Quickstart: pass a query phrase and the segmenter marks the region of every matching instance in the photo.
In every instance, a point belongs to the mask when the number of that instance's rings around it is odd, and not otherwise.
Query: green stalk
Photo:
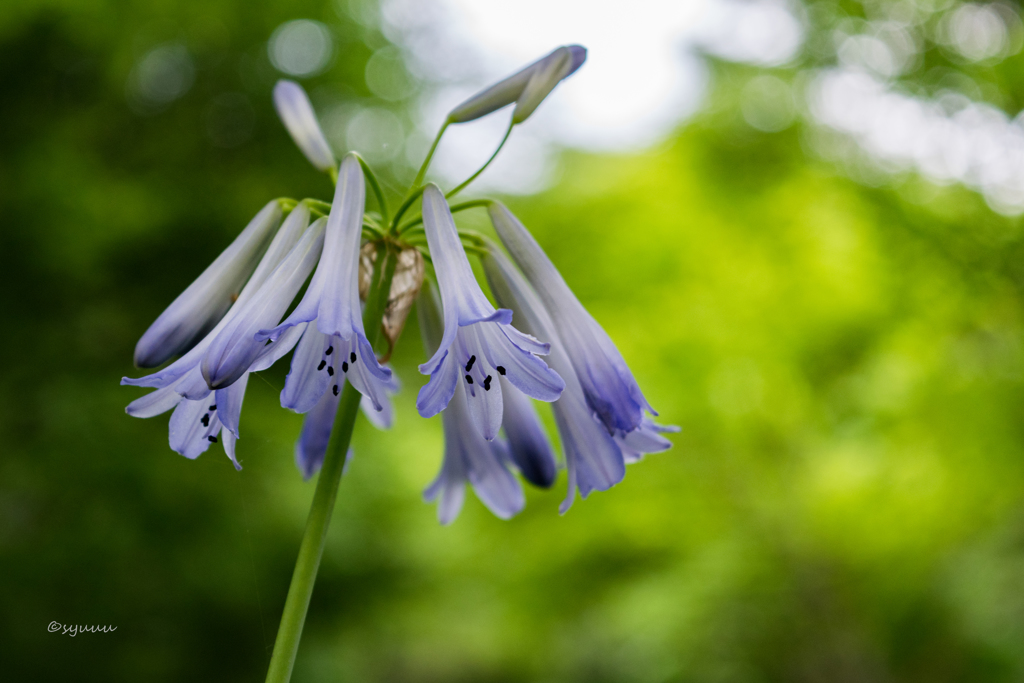
[[[410,188],[415,188],[422,184],[430,163],[441,138],[449,125],[451,125],[451,120],[446,120],[436,136],[428,153]]]
[[[422,194],[425,188],[421,186],[412,191],[403,202],[398,209],[392,221],[391,228],[391,234],[397,234],[396,232],[399,221],[404,214],[411,206]]]
[[[494,201],[490,199],[481,199],[477,200],[473,200],[450,206],[450,212],[453,214],[467,209],[479,207],[489,207]],[[407,230],[422,223],[422,215],[417,217],[398,227],[397,231],[400,236]]]
[[[476,172],[460,185],[446,194],[446,198],[451,198],[467,186],[481,174],[497,156],[508,139],[514,127],[515,123],[513,120],[506,131],[504,136],[496,149],[492,155]]]
[[[322,554],[360,402],[360,394],[346,381],[340,400],[329,444],[320,472],[278,631],[266,680],[267,683],[289,683]],[[364,329],[372,347],[380,337],[381,323],[397,261],[393,253],[382,246],[379,252],[372,285],[368,295],[364,318]]]
[[[381,187],[376,176],[370,167],[360,155],[354,153],[363,170],[365,176],[369,182],[376,197],[380,212],[381,212],[383,225],[387,225],[389,221],[389,210]]]

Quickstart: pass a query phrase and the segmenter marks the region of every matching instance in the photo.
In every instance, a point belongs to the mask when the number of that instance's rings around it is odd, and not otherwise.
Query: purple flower
[[[526,480],[538,487],[547,488],[552,486],[557,476],[557,463],[552,448],[532,402],[522,393],[512,389],[505,378],[500,378],[503,394],[503,406],[502,427],[508,442],[508,451],[512,461]]]
[[[372,401],[376,410],[383,410],[382,399],[391,382],[391,371],[379,364],[364,332],[358,288],[358,269],[365,195],[363,171],[356,156],[350,153],[343,159],[331,211],[328,218],[322,255],[302,300],[290,315],[276,327],[261,330],[255,334],[255,341],[276,340],[289,329],[299,324],[308,323],[292,362],[292,369],[282,395],[282,404],[299,412],[310,411],[329,388],[336,394],[340,393],[341,377],[346,376],[357,390]]]
[[[525,503],[523,492],[517,480],[509,470],[510,460],[507,445],[500,439],[486,440],[475,423],[469,409],[467,392],[461,383],[457,383],[450,401],[442,414],[445,448],[442,468],[435,480],[424,492],[424,499],[429,502],[438,501],[438,519],[443,524],[449,524],[455,519],[463,505],[466,481],[470,482],[481,501],[499,518],[508,519],[520,511]],[[425,285],[421,291],[417,307],[424,344],[428,351],[437,347],[443,337],[440,306],[433,288]]]
[[[578,489],[584,499],[593,490],[606,490],[623,479],[626,464],[639,460],[643,453],[663,451],[672,444],[658,432],[678,431],[678,427],[665,427],[656,425],[645,417],[639,427],[627,433],[612,436],[590,406],[566,348],[547,309],[524,278],[501,252],[494,247],[483,260],[485,273],[493,293],[499,303],[512,309],[523,328],[538,336],[551,340],[550,363],[565,381],[566,387],[562,395],[552,406],[557,427],[561,436],[569,479],[567,497],[560,507],[562,514],[570,508]]]
[[[232,306],[232,299],[256,267],[281,222],[282,209],[276,200],[267,204],[235,239],[194,282],[181,293],[140,338],[135,348],[134,361],[136,366],[145,368],[158,366],[172,356],[186,351],[209,332]]]
[[[628,433],[641,426],[644,411],[657,415],[645,398],[631,372],[609,336],[577,299],[540,246],[521,223],[499,202],[494,202],[487,208],[493,224],[501,240],[536,292],[549,314],[554,329],[567,349],[571,350],[570,359],[583,391],[586,403],[611,435]]]
[[[446,201],[438,187],[430,183],[423,192],[423,221],[443,304],[444,333],[438,348],[430,359],[419,367],[420,373],[430,375],[429,382],[418,392],[417,407],[422,417],[430,417],[442,411],[452,399],[459,384],[463,385],[471,421],[487,441],[494,439],[501,425],[503,409],[501,377],[528,396],[549,402],[557,399],[565,385],[561,378],[537,356],[549,353],[549,345],[519,331],[511,326],[512,312],[506,309],[494,309],[484,295],[474,277]]]
[[[254,339],[257,332],[279,322],[321,256],[324,242],[324,230],[328,222],[327,218],[320,218],[308,227],[300,239],[259,290],[218,333],[210,343],[200,365],[204,380],[211,389],[218,389],[233,384],[264,351],[267,341]]]
[[[122,378],[122,384],[153,387],[157,390],[130,403],[125,412],[136,417],[151,417],[175,408],[170,423],[170,444],[172,449],[190,458],[196,458],[221,436],[227,453],[238,468],[233,442],[239,437],[238,423],[248,374],[268,367],[294,347],[301,333],[298,329],[270,344],[258,344],[253,352],[247,353],[240,370],[231,382],[210,388],[200,368],[206,363],[209,350],[224,349],[227,345],[223,342],[252,322],[261,320],[269,303],[282,297],[281,286],[289,277],[306,279],[311,265],[302,273],[302,263],[321,249],[324,219],[309,227],[309,210],[301,203],[292,212],[278,231],[257,268],[232,307],[217,326],[187,353],[165,369],[139,379]],[[295,291],[285,297],[290,301]],[[283,312],[282,308],[277,314],[277,320]]]
[[[513,113],[513,123],[519,123],[525,120],[548,94],[564,79],[576,71],[586,59],[586,49],[577,44],[559,48],[514,74],[491,86],[465,101],[450,112],[448,118],[451,123],[460,123],[477,119],[512,103],[517,104]]]
[[[320,170],[327,172],[336,167],[336,161],[323,133],[311,104],[303,88],[298,84],[289,80],[279,80],[274,87],[273,94],[274,104],[280,118],[296,144],[311,163]]]
[[[295,459],[296,465],[306,480],[312,477],[322,465],[330,439],[341,394],[325,391],[313,407],[309,409],[306,415],[299,438],[295,446]],[[379,429],[388,429],[392,426],[394,418],[393,407],[389,396],[383,397],[381,410],[374,406],[373,402],[364,395],[360,403],[360,408],[369,421]],[[387,387],[387,394],[391,395],[397,392],[399,388],[397,378],[393,375]],[[351,460],[353,453],[350,448],[345,463],[346,469]]]
[[[209,392],[201,398],[190,400],[180,394],[175,383],[152,392],[130,403],[126,410],[129,415],[141,418],[153,417],[174,408],[169,427],[169,445],[173,450],[193,460],[207,450],[212,443],[222,440],[224,449],[236,468],[241,469],[235,454],[235,443],[239,436],[239,420],[249,373],[263,370],[268,368],[295,345],[299,335],[293,333],[266,347],[263,352],[240,378],[228,387]]]

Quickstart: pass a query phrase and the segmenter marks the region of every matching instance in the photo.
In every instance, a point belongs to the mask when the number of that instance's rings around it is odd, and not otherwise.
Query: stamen
[[[466,372],[470,372],[476,360],[476,356],[472,354],[465,368]]]
[[[329,376],[333,376],[334,374],[334,370],[333,366],[329,366],[327,369],[327,371]]]
[[[472,376],[471,376],[467,374],[465,377],[466,380],[468,384],[472,385],[474,381],[473,380]]]
[[[210,415],[211,414],[208,413],[204,414],[200,421],[204,427],[208,427],[209,425],[210,419]]]
[[[339,387],[336,383],[336,385],[334,385],[332,390],[334,395],[337,396],[339,393]]]
[[[496,367],[496,369],[500,375],[504,376],[506,375],[506,371],[504,367],[500,365]]]
[[[350,361],[353,363],[357,361],[357,357],[355,352],[354,351],[350,353]]]
[[[210,443],[217,443],[218,441],[217,437],[212,435],[207,437],[207,438]]]
[[[484,386],[485,391],[489,391],[492,378],[492,376],[491,375],[487,375],[483,383],[483,388]]]
[[[317,368],[318,371],[322,371],[326,365],[326,360],[321,360],[321,361]]]
[[[342,366],[341,365],[343,372],[347,373],[349,366],[347,361],[343,361]]]
[[[217,410],[215,409],[217,408],[216,404],[212,404],[214,405],[210,405],[208,409],[211,411]]]
[[[334,349],[332,344],[331,346],[329,346],[325,352],[325,355],[329,355],[328,356],[332,354]]]

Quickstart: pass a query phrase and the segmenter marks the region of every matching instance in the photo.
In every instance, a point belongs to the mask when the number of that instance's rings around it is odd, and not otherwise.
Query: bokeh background
[[[301,418],[277,406],[286,363],[249,381],[237,474],[217,446],[193,462],[168,450],[165,417],[136,421],[122,411],[141,391],[121,386],[138,335],[268,199],[277,196],[330,198],[331,187],[295,150],[272,110],[274,80],[289,75],[307,86],[337,152],[363,151],[397,198],[444,113],[466,92],[563,42],[588,43],[591,61],[512,136],[507,157],[480,179],[530,226],[582,300],[613,337],[664,421],[682,426],[673,449],[630,467],[624,482],[557,515],[565,474],[551,491],[530,490],[525,512],[499,522],[471,496],[455,524],[442,528],[419,495],[441,464],[440,419],[421,420],[413,407],[422,352],[413,315],[393,363],[404,384],[395,430],[382,434],[360,418],[296,668],[295,681],[1024,681],[1024,246],[1019,215],[1024,209],[1024,69],[1022,9],[1015,3],[694,0],[676,3],[330,2],[323,0],[22,0],[0,4],[0,303],[6,330],[0,341],[0,676],[11,681],[262,681],[312,492],[291,462]],[[436,180],[451,185],[491,152],[505,115],[451,132],[439,152]],[[113,634],[48,634],[50,623],[116,625]],[[464,226],[486,231],[478,216],[465,215]]]

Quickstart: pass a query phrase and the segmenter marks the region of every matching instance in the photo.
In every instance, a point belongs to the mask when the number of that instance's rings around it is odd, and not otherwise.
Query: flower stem
[[[445,195],[448,200],[467,186],[483,172],[497,156],[508,139],[514,127],[515,123],[513,120],[506,131],[504,136],[492,155],[476,172],[465,181]]]
[[[266,680],[267,683],[289,683],[322,554],[360,402],[360,394],[346,381],[340,400],[329,444],[320,472],[278,631]],[[381,322],[385,310],[396,265],[395,255],[389,249],[384,248],[378,258],[364,316],[364,326],[369,343],[374,346],[380,336]]]
[[[450,206],[450,212],[453,214],[467,209],[481,207],[489,207],[495,200],[487,199],[480,199],[478,200],[473,200]],[[400,236],[407,230],[422,223],[422,216],[419,216],[398,227],[397,232]]]
[[[360,155],[355,154],[363,170],[365,176],[369,182],[377,200],[378,205],[382,218],[383,225],[387,225],[389,221],[389,210],[381,187],[376,176],[370,167]]]
[[[443,135],[447,128],[451,123],[447,118],[434,140],[431,147],[410,188],[415,188],[422,184],[435,151]]]

